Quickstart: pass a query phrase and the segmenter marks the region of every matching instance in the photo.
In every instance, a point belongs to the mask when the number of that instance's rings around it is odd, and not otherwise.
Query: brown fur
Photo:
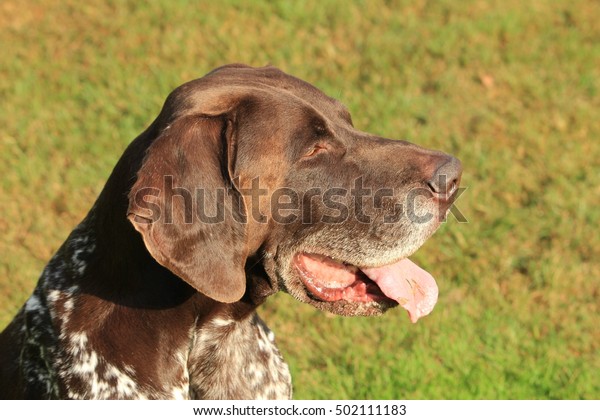
[[[383,219],[415,188],[423,188],[451,157],[404,142],[388,140],[356,130],[345,107],[309,84],[271,67],[260,68],[232,65],[215,70],[204,77],[181,86],[170,94],[159,116],[124,152],[94,206],[47,266],[31,298],[0,337],[0,398],[286,398],[291,396],[290,375],[273,342],[271,334],[254,311],[269,296],[281,289],[316,307],[343,315],[376,315],[393,306],[388,302],[323,302],[311,297],[293,269],[292,258],[298,251],[322,253],[358,266],[378,266],[411,255],[435,230],[453,200],[439,201],[430,196],[419,206],[437,216],[430,222],[419,224],[406,220],[383,224]],[[348,210],[347,219],[330,224],[321,217],[339,213],[320,203],[299,202],[301,220],[279,224],[272,213],[272,193],[285,187],[306,198],[311,189],[351,188],[359,175],[365,188],[394,190],[384,206],[366,202],[364,210],[372,222],[361,224],[352,198],[344,196],[337,203]],[[198,205],[207,205],[209,215],[216,210],[220,190],[224,194],[222,223],[206,223],[198,219]],[[266,193],[253,200],[248,192],[257,178]],[[185,191],[203,190],[202,202]]]

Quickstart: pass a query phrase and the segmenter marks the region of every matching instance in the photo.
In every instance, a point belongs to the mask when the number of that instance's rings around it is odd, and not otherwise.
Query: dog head
[[[209,298],[222,302],[235,302],[258,287],[271,293],[281,289],[317,308],[344,315],[375,315],[399,304],[408,310],[413,322],[431,311],[438,295],[434,279],[408,259],[437,229],[455,199],[462,169],[459,160],[444,153],[428,150],[404,141],[387,139],[354,129],[348,109],[313,86],[271,67],[261,68],[233,65],[220,68],[199,79],[185,84],[172,92],[151,128],[145,148],[145,157],[129,195],[128,219],[141,234],[148,252],[160,263]]]

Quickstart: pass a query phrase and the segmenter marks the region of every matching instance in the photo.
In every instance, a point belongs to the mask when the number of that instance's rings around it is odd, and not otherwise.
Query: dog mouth
[[[294,256],[293,262],[301,280],[309,294],[315,299],[326,302],[336,302],[341,301],[359,303],[380,302],[390,304],[399,304],[407,311],[411,321],[414,323],[431,312],[436,304],[438,295],[438,288],[433,276],[407,258],[388,264],[376,267],[360,267],[320,254],[301,252]]]

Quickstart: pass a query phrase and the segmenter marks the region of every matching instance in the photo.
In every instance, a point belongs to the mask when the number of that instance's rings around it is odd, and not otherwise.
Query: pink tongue
[[[396,301],[404,308],[408,311],[411,320],[414,324],[420,318],[429,314],[433,309],[437,301],[438,295],[438,287],[433,277],[427,272],[408,259],[404,259],[396,263],[386,266],[375,268],[361,269],[361,271],[377,284],[383,293],[388,297]]]

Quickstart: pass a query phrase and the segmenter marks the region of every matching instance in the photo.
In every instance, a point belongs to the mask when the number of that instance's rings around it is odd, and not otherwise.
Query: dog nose
[[[462,171],[462,166],[460,161],[456,158],[452,156],[447,156],[446,160],[436,169],[431,179],[428,181],[428,185],[432,192],[437,195],[438,198],[448,200],[456,190],[460,182]]]

